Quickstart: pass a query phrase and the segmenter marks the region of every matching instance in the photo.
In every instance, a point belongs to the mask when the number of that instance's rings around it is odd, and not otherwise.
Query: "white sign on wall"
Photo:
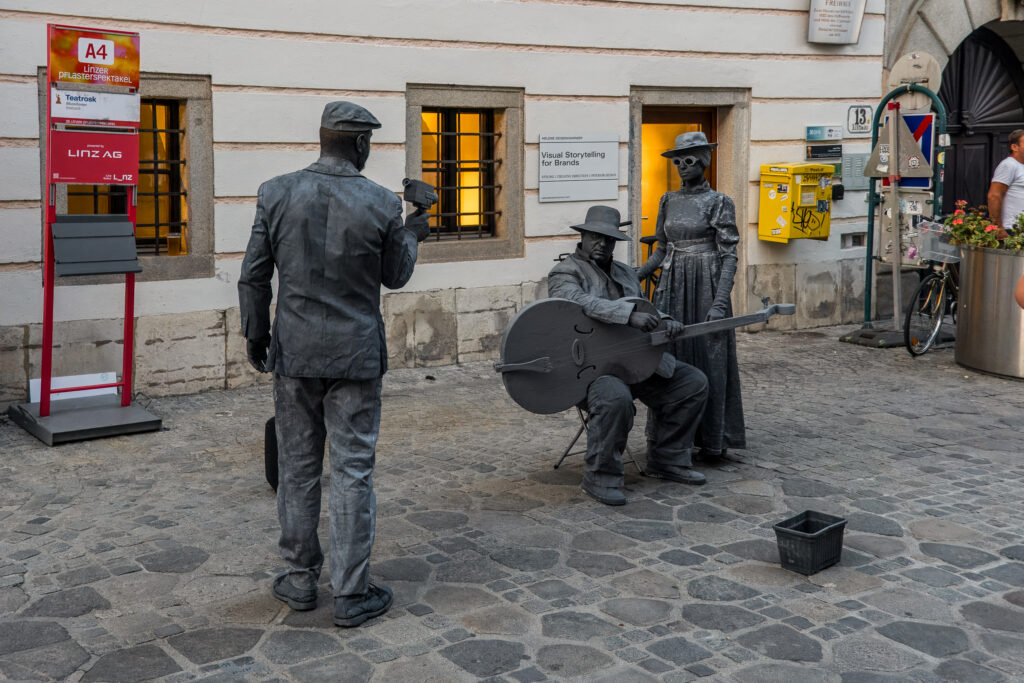
[[[872,107],[865,105],[854,105],[849,107],[846,128],[849,135],[870,135],[873,116],[873,112]]]
[[[816,43],[841,44],[854,44],[858,43],[867,0],[810,0],[808,35],[807,42]]]
[[[51,85],[50,98],[50,114],[53,121],[58,123],[100,126],[138,127],[140,119],[140,95],[136,93],[109,93],[58,89]]]
[[[539,182],[539,202],[584,201],[618,199],[619,140],[615,133],[603,134],[556,134],[540,136]]]

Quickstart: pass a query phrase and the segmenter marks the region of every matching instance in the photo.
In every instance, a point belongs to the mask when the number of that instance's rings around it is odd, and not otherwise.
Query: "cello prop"
[[[602,375],[616,376],[627,384],[634,384],[649,378],[658,367],[669,339],[664,321],[652,332],[644,332],[626,325],[605,323],[588,317],[580,305],[567,299],[547,298],[528,304],[513,318],[503,336],[500,359],[494,364],[495,371],[501,373],[503,382],[511,398],[523,408],[538,414],[551,414],[570,408],[585,399],[589,384]],[[769,304],[764,300],[765,308],[754,313],[719,320],[688,325],[676,339],[686,339],[768,321],[774,315],[791,315],[795,313],[795,304]],[[635,306],[635,311],[658,314],[652,303],[643,298],[628,298]]]

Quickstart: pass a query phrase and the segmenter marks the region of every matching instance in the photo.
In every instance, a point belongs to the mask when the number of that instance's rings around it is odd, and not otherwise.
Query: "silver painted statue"
[[[581,488],[592,498],[607,505],[621,505],[626,503],[622,457],[634,416],[634,398],[640,399],[659,420],[650,442],[645,473],[650,476],[693,485],[705,484],[705,475],[692,469],[691,448],[707,395],[707,382],[701,371],[665,353],[655,375],[631,386],[612,375],[600,376],[589,385],[583,407],[589,412],[585,461],[586,467]],[[551,269],[548,281],[549,296],[571,300],[580,305],[587,316],[606,323],[627,325],[649,333],[659,324],[659,316],[636,310],[636,305],[623,297],[641,297],[641,285],[633,269],[613,259],[614,242],[630,239],[618,229],[622,224],[617,208],[596,205],[587,211],[585,223],[570,226],[582,234],[575,252]],[[673,320],[666,320],[670,338],[682,332],[684,326]]]
[[[642,280],[661,266],[661,273],[653,298],[656,307],[685,325],[733,316],[730,298],[737,265],[737,246],[739,235],[735,220],[735,206],[730,197],[712,190],[703,173],[711,161],[711,152],[718,143],[709,143],[702,132],[688,132],[677,137],[674,148],[662,153],[676,164],[681,181],[681,189],[662,195],[656,225],[657,249],[637,272]],[[745,432],[734,330],[672,342],[670,352],[677,358],[702,370],[709,380],[708,403],[694,442],[701,448],[696,457],[711,460],[723,456],[728,448],[746,448]],[[654,434],[654,425],[649,425],[648,434]]]
[[[350,102],[332,102],[325,107],[321,120],[319,160],[304,169],[268,180],[259,188],[256,215],[238,283],[242,328],[250,361],[257,370],[274,373],[274,398],[279,459],[278,512],[281,529],[279,550],[289,569],[274,580],[273,595],[297,610],[314,609],[324,556],[318,537],[324,445],[330,444],[330,567],[335,625],[354,627],[389,610],[393,597],[389,588],[368,583],[369,561],[374,539],[376,504],[373,488],[373,472],[381,409],[381,378],[387,367],[384,327],[379,307],[381,284],[392,289],[404,286],[413,273],[419,243],[430,231],[424,212],[411,213],[403,225],[401,200],[394,193],[359,174],[369,156],[371,131],[381,125],[369,111]],[[276,267],[279,283],[273,328],[270,321],[271,281]]]

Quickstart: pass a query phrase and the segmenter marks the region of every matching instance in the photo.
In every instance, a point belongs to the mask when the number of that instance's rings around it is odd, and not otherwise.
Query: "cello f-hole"
[[[576,378],[579,380],[584,372],[591,369],[596,370],[596,366],[591,364],[583,367],[577,372]]]

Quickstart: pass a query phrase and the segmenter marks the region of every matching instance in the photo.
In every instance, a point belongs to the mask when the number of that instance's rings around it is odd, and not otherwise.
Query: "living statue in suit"
[[[705,406],[708,382],[703,373],[666,353],[654,376],[630,386],[615,376],[602,376],[590,384],[585,401],[589,417],[587,433],[586,468],[582,485],[583,491],[600,502],[610,505],[625,504],[622,455],[634,417],[633,399],[638,398],[658,417],[657,430],[649,444],[646,475],[699,486],[705,482],[704,475],[691,469],[691,446]],[[623,297],[641,297],[641,285],[634,269],[612,259],[615,242],[629,239],[618,229],[622,224],[618,210],[604,205],[588,209],[585,222],[571,227],[582,234],[575,252],[556,265],[549,274],[548,289],[550,297],[565,298],[580,304],[586,315],[606,323],[627,325],[649,332],[659,325],[659,318],[653,314],[634,310],[636,305]],[[680,334],[684,325],[667,319],[669,337]]]
[[[321,157],[307,168],[268,180],[259,188],[256,214],[238,285],[243,332],[250,362],[260,371],[274,372],[274,397],[280,473],[277,502],[281,533],[278,547],[289,568],[273,582],[273,594],[296,610],[314,609],[324,556],[318,537],[324,445],[330,444],[330,567],[335,625],[354,627],[389,610],[393,597],[389,588],[368,583],[369,561],[374,539],[376,506],[372,480],[381,410],[381,379],[386,370],[385,332],[379,305],[381,285],[400,289],[412,276],[419,243],[430,233],[426,215],[420,210],[402,222],[402,204],[396,194],[360,175],[370,152],[370,132],[381,125],[369,111],[349,102],[332,102],[324,108],[320,129]],[[273,328],[270,321],[271,281],[276,267],[279,286]]]

